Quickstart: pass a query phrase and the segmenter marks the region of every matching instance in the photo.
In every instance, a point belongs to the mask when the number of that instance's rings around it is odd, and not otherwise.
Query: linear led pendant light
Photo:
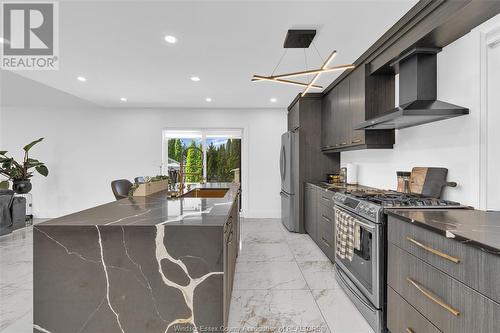
[[[321,74],[330,72],[339,71],[347,69],[352,69],[356,66],[352,65],[353,64],[328,67],[331,62],[336,56],[336,51],[334,50],[324,62],[321,68],[296,72],[274,75],[274,72],[277,68],[286,54],[287,49],[292,48],[308,48],[313,41],[317,30],[296,30],[290,29],[287,33],[284,44],[285,51],[275,68],[270,76],[254,75],[251,82],[268,81],[292,85],[300,86],[305,88],[301,94],[302,98],[310,89],[322,89],[323,87],[315,84],[315,83]],[[314,75],[311,81],[307,83],[285,79],[283,78],[299,77],[308,75],[312,75],[313,73]]]

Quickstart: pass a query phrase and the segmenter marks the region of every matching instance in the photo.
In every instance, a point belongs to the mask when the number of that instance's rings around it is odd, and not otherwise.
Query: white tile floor
[[[251,332],[273,332],[287,328],[293,330],[309,328],[315,332],[350,333],[373,333],[373,331],[336,282],[333,270],[333,265],[308,235],[295,234],[287,231],[277,219],[243,219],[242,224],[242,248],[237,262],[229,322],[229,327],[244,328]]]
[[[273,332],[283,329],[297,330],[309,328],[313,332],[350,333],[374,333],[369,326],[338,285],[333,274],[333,266],[308,235],[304,235],[289,233],[277,219],[242,219],[242,249],[237,263],[230,315],[229,326],[255,332]],[[0,333],[32,333],[32,228],[26,228],[0,238]]]

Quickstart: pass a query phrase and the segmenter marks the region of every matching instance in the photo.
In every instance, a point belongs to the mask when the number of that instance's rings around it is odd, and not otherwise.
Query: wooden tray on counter
[[[138,188],[134,191],[133,196],[146,196],[159,192],[163,191],[168,190],[168,180],[163,180],[159,181],[151,182],[147,183],[139,184]]]

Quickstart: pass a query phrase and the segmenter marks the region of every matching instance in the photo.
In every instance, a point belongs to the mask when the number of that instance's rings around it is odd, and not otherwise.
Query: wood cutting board
[[[410,178],[410,189],[411,193],[413,193],[428,197],[440,198],[443,188],[447,186],[455,187],[457,184],[453,182],[447,182],[447,178],[448,168],[422,167],[413,167]]]

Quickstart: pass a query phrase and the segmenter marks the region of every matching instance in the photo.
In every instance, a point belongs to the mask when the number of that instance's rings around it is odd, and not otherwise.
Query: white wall
[[[480,99],[481,95],[480,86],[481,81],[480,70],[480,33],[500,23],[500,14],[445,48],[438,55],[438,99],[470,108],[470,115],[396,131],[396,143],[393,150],[370,150],[346,152],[341,154],[341,164],[350,162],[358,164],[358,181],[365,185],[388,189],[396,189],[396,170],[410,171],[413,166],[445,167],[449,169],[448,179],[459,184],[458,188],[447,188],[444,193],[444,198],[479,207],[480,133]],[[500,91],[500,86],[495,90]]]
[[[17,101],[10,101],[9,105],[2,108],[3,123],[0,129],[3,140],[2,149],[17,150],[34,138],[45,137],[45,141],[32,150],[33,156],[47,163],[50,173],[47,179],[38,175],[33,178],[34,213],[39,217],[56,217],[114,200],[110,186],[112,179],[126,178],[131,179],[139,175],[154,175],[158,173],[161,162],[162,129],[167,127],[242,128],[244,132],[243,141],[243,210],[247,217],[280,217],[280,201],[279,152],[281,135],[286,129],[286,111],[279,109],[248,109],[226,110],[204,109],[197,110],[133,109],[112,109],[80,104],[76,107],[62,106],[52,106],[37,107],[29,105],[13,106]]]

